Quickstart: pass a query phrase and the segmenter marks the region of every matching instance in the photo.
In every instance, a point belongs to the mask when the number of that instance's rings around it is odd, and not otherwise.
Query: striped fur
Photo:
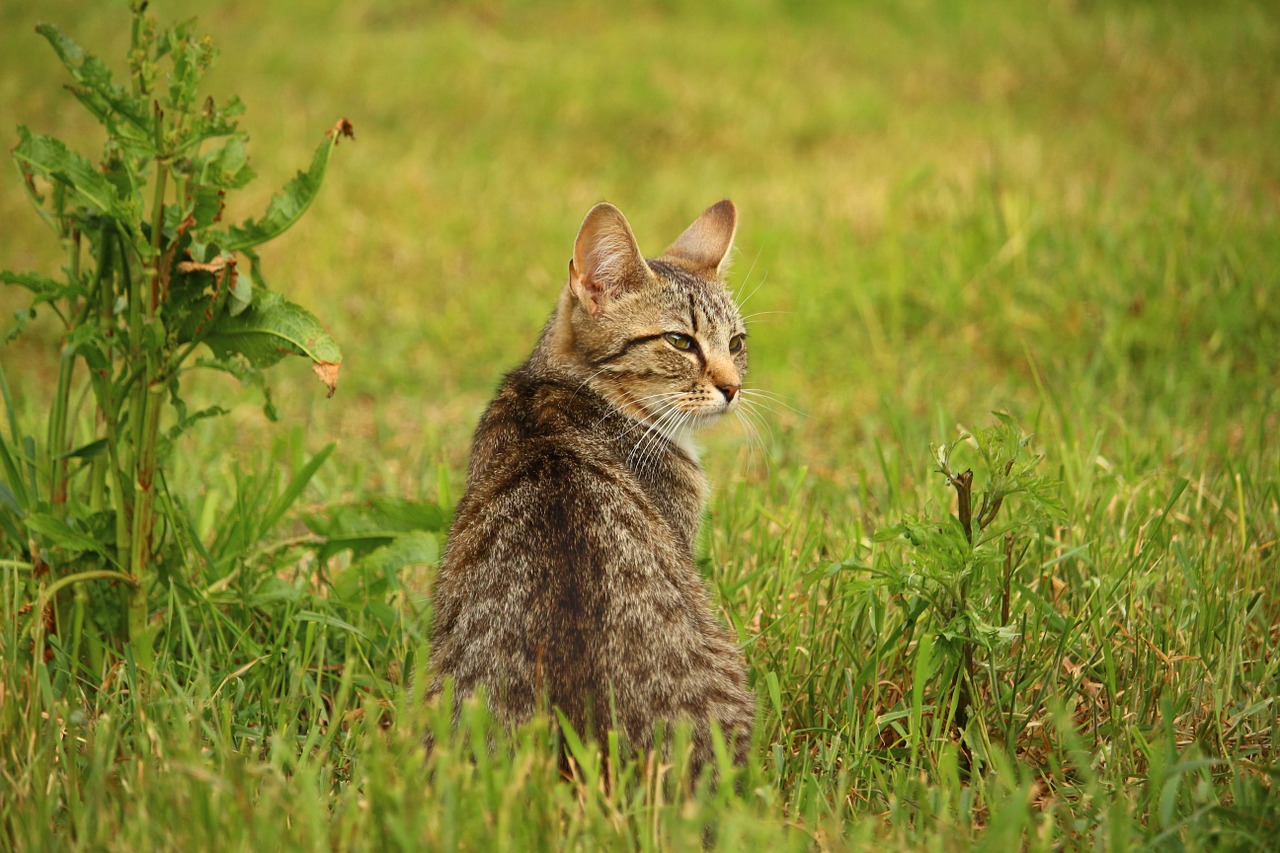
[[[482,688],[496,716],[517,725],[548,704],[558,707],[579,732],[602,738],[610,725],[620,730],[633,748],[651,746],[655,723],[685,720],[694,726],[696,763],[711,758],[711,723],[718,724],[739,760],[746,753],[755,705],[735,639],[713,616],[709,595],[694,566],[694,546],[708,488],[689,435],[736,408],[747,367],[744,323],[720,276],[736,227],[736,211],[727,200],[711,207],[661,257],[645,261],[624,218],[612,205],[597,205],[583,223],[557,309],[527,362],[506,377],[476,430],[466,484],[434,591],[431,697],[451,678],[457,700]]]

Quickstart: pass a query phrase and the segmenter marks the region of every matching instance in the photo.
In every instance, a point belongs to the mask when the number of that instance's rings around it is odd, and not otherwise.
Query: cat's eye
[[[683,351],[692,351],[695,347],[695,342],[692,337],[681,333],[670,332],[664,335],[665,340],[672,346],[678,350]]]
[[[745,334],[739,334],[732,337],[729,342],[728,349],[731,354],[736,354],[742,351],[745,343]]]

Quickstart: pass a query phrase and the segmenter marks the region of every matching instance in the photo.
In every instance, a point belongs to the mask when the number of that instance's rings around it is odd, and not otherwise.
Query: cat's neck
[[[554,379],[578,388],[589,387],[612,408],[632,420],[643,422],[652,421],[652,416],[640,404],[624,398],[603,388],[599,369],[592,366],[580,349],[573,321],[574,299],[567,287],[562,293],[555,313],[545,326],[538,343],[526,364],[535,374],[548,379]],[[691,428],[684,428],[665,436],[696,465],[699,456]]]
[[[560,377],[571,380],[586,381],[593,373],[579,349],[572,319],[574,304],[571,292],[565,287],[559,299],[556,312],[548,322],[536,347],[529,360],[529,365],[541,374]]]

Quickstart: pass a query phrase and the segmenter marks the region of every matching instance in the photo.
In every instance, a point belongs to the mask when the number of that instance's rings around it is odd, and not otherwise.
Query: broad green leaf
[[[211,97],[206,101],[205,110],[196,114],[195,119],[179,149],[180,153],[194,153],[206,141],[221,137],[230,137],[234,140],[243,138],[234,119],[245,111],[239,99],[232,96],[223,107],[216,106]],[[245,166],[234,176],[236,183],[220,183],[221,186],[241,187],[255,175],[252,170]]]
[[[70,287],[49,277],[33,273],[16,273],[7,271],[0,271],[0,283],[22,287],[30,291],[37,296],[37,303],[83,294],[83,289]]]
[[[218,186],[196,186],[192,192],[192,204],[191,215],[195,222],[195,228],[200,229],[207,228],[220,218],[223,210],[223,192]]]
[[[324,514],[312,514],[305,517],[304,522],[312,531],[328,539],[319,554],[322,560],[343,550],[350,549],[358,556],[387,545],[398,538],[417,532],[443,532],[447,522],[444,511],[435,504],[409,501],[390,497],[378,497],[364,503],[340,505],[329,508]],[[438,549],[433,535],[431,545],[424,540],[411,540],[403,547],[420,549],[417,557],[407,562],[433,562],[439,556],[428,556],[426,549],[434,546]]]
[[[32,513],[25,518],[26,525],[32,530],[41,534],[50,544],[75,552],[89,551],[107,556],[109,550],[101,543],[89,536],[73,529],[65,522],[47,513]]]
[[[316,150],[310,168],[305,172],[300,172],[271,200],[263,217],[255,221],[247,221],[241,225],[232,227],[226,237],[219,241],[227,251],[237,251],[264,243],[282,234],[300,218],[315,198],[323,179],[331,152],[344,136],[354,138],[351,124],[345,117],[336,123]]]
[[[222,145],[197,158],[197,179],[200,184],[210,184],[226,189],[237,189],[243,187],[255,177],[255,171],[249,166],[245,140],[238,135],[229,139]]]
[[[82,446],[59,455],[57,458],[70,458],[91,459],[106,452],[108,444],[107,439],[98,439]]]
[[[229,294],[226,309],[231,316],[239,316],[252,305],[252,300],[255,289],[265,292],[269,290],[261,274],[261,265],[259,257],[252,249],[245,249],[240,251],[248,261],[248,275],[238,275]]]
[[[146,98],[132,94],[124,88],[114,83],[109,69],[102,61],[87,53],[73,40],[52,25],[41,23],[35,30],[49,42],[66,68],[80,85],[71,89],[72,93],[96,116],[114,131],[138,141],[146,141],[150,135],[150,115]],[[124,120],[128,130],[113,119],[117,116]]]
[[[256,368],[270,367],[287,355],[300,355],[309,358],[317,375],[328,387],[330,397],[336,388],[342,357],[340,349],[311,313],[274,292],[259,291],[260,296],[249,309],[237,316],[222,316],[204,341],[221,360],[238,353]]]
[[[361,564],[390,580],[394,580],[398,572],[407,566],[434,563],[439,559],[439,543],[435,534],[422,530],[415,530],[398,536],[388,544],[376,549],[360,560]]]
[[[20,142],[13,152],[15,158],[24,168],[36,171],[75,190],[86,203],[109,217],[126,222],[134,220],[129,204],[120,198],[114,185],[85,157],[69,149],[60,141],[54,138],[32,133],[24,126],[19,126]]]
[[[262,607],[273,602],[301,602],[307,598],[306,593],[295,586],[278,577],[266,577],[247,600],[252,607]]]

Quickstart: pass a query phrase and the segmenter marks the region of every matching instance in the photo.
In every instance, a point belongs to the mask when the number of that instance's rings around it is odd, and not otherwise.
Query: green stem
[[[68,351],[65,341],[60,355],[59,370],[46,445],[47,463],[50,479],[49,495],[54,515],[61,520],[66,516],[67,487],[69,461],[65,455],[68,448],[67,424],[71,387],[75,364],[74,351]],[[74,286],[79,285],[81,244],[80,233],[74,226],[68,225],[61,215],[64,201],[61,195],[56,201],[68,254],[66,272],[68,283]],[[67,316],[76,316],[74,300],[69,297]],[[75,330],[77,323],[69,326],[68,333]]]
[[[129,615],[130,640],[146,640],[135,648],[135,656],[140,665],[150,657],[147,602],[143,581],[152,558],[154,515],[154,484],[159,418],[162,406],[163,388],[148,383],[141,388],[145,395],[142,421],[143,429],[135,481],[134,502],[130,572],[137,584],[130,596]]]
[[[65,518],[66,510],[69,463],[67,456],[67,416],[75,363],[74,353],[64,344],[60,358],[58,375],[50,421],[46,451],[48,456],[47,465],[50,472],[50,498],[55,516],[61,519]]]
[[[63,577],[51,584],[43,590],[39,599],[38,611],[43,609],[54,595],[62,589],[72,584],[97,579],[112,579],[132,585],[136,584],[135,579],[123,573],[109,570],[90,570]]]
[[[117,504],[115,513],[117,565],[124,567],[129,565],[132,551],[131,535],[133,510],[133,494],[128,474],[132,469],[132,460],[124,457],[124,436],[128,434],[127,424],[122,423],[122,403],[126,398],[125,392],[118,390],[114,375],[114,357],[112,374],[103,378],[103,393],[98,397],[105,416],[110,466],[115,482]],[[136,288],[131,273],[123,234],[117,229],[113,235],[118,242],[119,256],[119,273],[122,279],[120,290],[127,295],[129,312],[129,339],[130,351],[125,358],[121,373],[126,372],[137,356],[140,322],[136,321]],[[108,321],[114,334],[116,321],[111,317]]]
[[[161,250],[164,203],[169,167],[166,159],[156,159],[157,173],[152,215],[151,250],[148,262],[148,290],[142,309],[142,325],[134,331],[138,337],[146,336],[145,351],[142,355],[146,368],[143,381],[134,389],[132,409],[136,417],[133,517],[129,570],[136,583],[129,596],[128,615],[129,636],[137,665],[144,670],[150,669],[153,658],[152,636],[147,605],[145,578],[153,557],[154,486],[160,416],[163,403],[163,388],[159,380],[164,346],[163,333],[154,333],[160,291],[163,285],[164,256]],[[156,106],[157,142],[161,135],[162,113]]]
[[[105,433],[109,444],[111,440],[110,415],[115,410],[111,403],[111,379],[114,373],[115,356],[113,311],[114,277],[112,251],[116,239],[115,230],[108,226],[100,232],[95,288],[98,327],[106,344],[104,356],[107,360],[107,367],[98,371],[90,370],[90,377],[96,401],[95,433]],[[93,462],[91,472],[90,495],[90,505],[94,511],[103,509],[108,460],[98,456]]]

